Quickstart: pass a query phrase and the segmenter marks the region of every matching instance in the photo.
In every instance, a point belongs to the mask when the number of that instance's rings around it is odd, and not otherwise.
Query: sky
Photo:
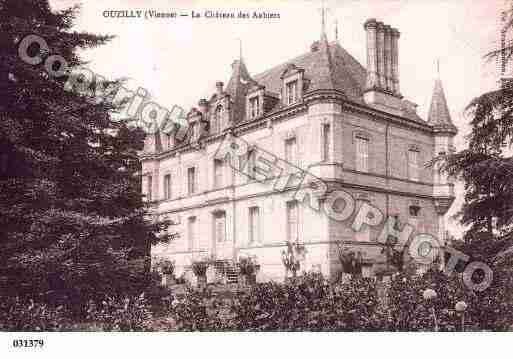
[[[82,57],[89,61],[88,68],[108,78],[130,78],[126,86],[132,90],[142,87],[148,91],[156,102],[170,109],[176,105],[188,110],[202,98],[208,98],[215,90],[216,81],[228,82],[231,71],[231,63],[239,57],[241,42],[243,58],[251,74],[256,74],[308,51],[312,42],[319,39],[321,30],[320,0],[252,0],[219,0],[197,1],[171,0],[81,0],[49,0],[54,9],[61,9],[79,3],[82,7],[76,22],[75,30],[117,36],[109,44],[82,53]],[[399,29],[401,36],[399,43],[399,67],[401,91],[405,98],[418,104],[418,111],[422,118],[426,118],[437,72],[436,61],[440,62],[440,73],[452,118],[459,131],[454,143],[457,149],[464,149],[469,120],[464,114],[465,106],[479,94],[497,87],[498,74],[496,63],[484,61],[484,55],[498,45],[499,33],[499,12],[506,6],[503,0],[326,0],[327,14],[326,29],[330,42],[335,38],[335,21],[338,21],[338,36],[340,44],[365,66],[366,62],[365,35],[363,24],[367,18],[375,18]],[[279,19],[193,19],[186,17],[175,19],[141,19],[107,18],[102,15],[105,10],[152,10],[165,12],[244,11],[256,11],[281,14]],[[461,207],[463,190],[462,184],[456,184],[457,198],[448,215],[452,216]],[[463,229],[456,220],[448,218],[448,229],[458,237]]]

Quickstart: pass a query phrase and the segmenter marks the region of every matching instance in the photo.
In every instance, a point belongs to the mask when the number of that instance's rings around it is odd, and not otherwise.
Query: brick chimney
[[[399,88],[398,53],[398,39],[400,35],[398,30],[375,19],[368,19],[364,24],[364,28],[366,32],[367,44],[367,74],[366,91],[381,91],[395,96],[400,97]]]
[[[203,119],[205,119],[207,114],[208,108],[208,103],[206,99],[200,99],[198,103],[199,110],[201,113],[203,117]]]
[[[218,81],[217,83],[216,81],[216,86],[217,94],[218,98],[221,97],[223,93],[223,89],[224,83],[220,81]]]
[[[366,89],[371,90],[379,87],[378,73],[377,64],[377,36],[376,38],[377,23],[375,19],[369,19],[363,24],[366,32],[367,44],[367,76]]]
[[[395,28],[391,28],[391,44],[392,48],[391,52],[392,56],[392,73],[393,87],[393,91],[396,95],[400,96],[399,77],[399,67],[398,63],[399,53],[398,40],[399,42],[400,32]]]

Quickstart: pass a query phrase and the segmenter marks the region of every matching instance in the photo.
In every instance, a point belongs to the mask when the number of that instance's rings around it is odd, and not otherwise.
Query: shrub
[[[278,331],[369,330],[380,330],[387,326],[386,316],[379,303],[376,289],[373,280],[358,278],[344,284],[332,285],[319,274],[306,274],[282,284],[271,282],[258,284],[237,293],[229,298],[223,298],[208,288],[196,289],[188,289],[186,295],[172,304],[172,315],[176,322],[176,329],[181,330],[217,331],[224,330]]]
[[[18,297],[2,297],[0,300],[0,331],[53,331],[66,330],[72,326],[68,313],[63,306],[53,307],[47,304],[41,303],[37,303],[32,300],[23,300]]]
[[[226,299],[219,298],[213,293],[211,289],[206,287],[198,289],[188,287],[184,296],[173,303],[171,312],[176,323],[176,330],[185,331],[207,331],[228,330],[230,323],[226,317],[229,313],[229,306]]]
[[[108,331],[128,331],[151,330],[151,321],[153,317],[144,294],[138,295],[140,296],[119,298],[108,297],[98,305],[94,301],[89,302],[87,319],[98,326],[103,330]]]
[[[331,285],[319,274],[307,274],[284,284],[266,283],[256,285],[250,291],[236,299],[232,309],[234,313],[233,326],[239,330],[255,330],[260,331],[279,330],[296,331],[309,330],[313,331],[334,330],[378,330],[382,328],[384,316],[379,310],[378,305],[377,294],[371,281],[363,279],[355,279],[348,283]]]
[[[479,305],[475,302],[478,298],[476,294],[466,289],[460,277],[455,275],[449,277],[437,269],[432,269],[422,275],[413,276],[403,274],[395,276],[390,283],[388,294],[390,321],[389,330],[408,331],[433,331],[435,327],[431,308],[434,308],[439,331],[461,331],[461,319],[460,314],[456,312],[455,307],[456,303],[463,300],[467,303],[468,309],[465,314],[465,326],[467,330],[479,329]],[[423,293],[427,288],[436,291],[436,297],[429,300],[423,299]]]

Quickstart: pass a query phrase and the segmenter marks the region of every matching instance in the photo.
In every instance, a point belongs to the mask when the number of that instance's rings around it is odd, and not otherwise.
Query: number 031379
[[[13,347],[16,348],[42,348],[44,345],[44,340],[42,339],[14,339],[12,343]]]

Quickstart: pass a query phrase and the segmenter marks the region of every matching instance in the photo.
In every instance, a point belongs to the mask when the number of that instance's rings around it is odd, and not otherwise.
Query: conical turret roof
[[[457,130],[452,121],[446,99],[442,83],[439,77],[435,82],[428,115],[428,123],[440,129],[450,130],[452,132],[456,132]]]

